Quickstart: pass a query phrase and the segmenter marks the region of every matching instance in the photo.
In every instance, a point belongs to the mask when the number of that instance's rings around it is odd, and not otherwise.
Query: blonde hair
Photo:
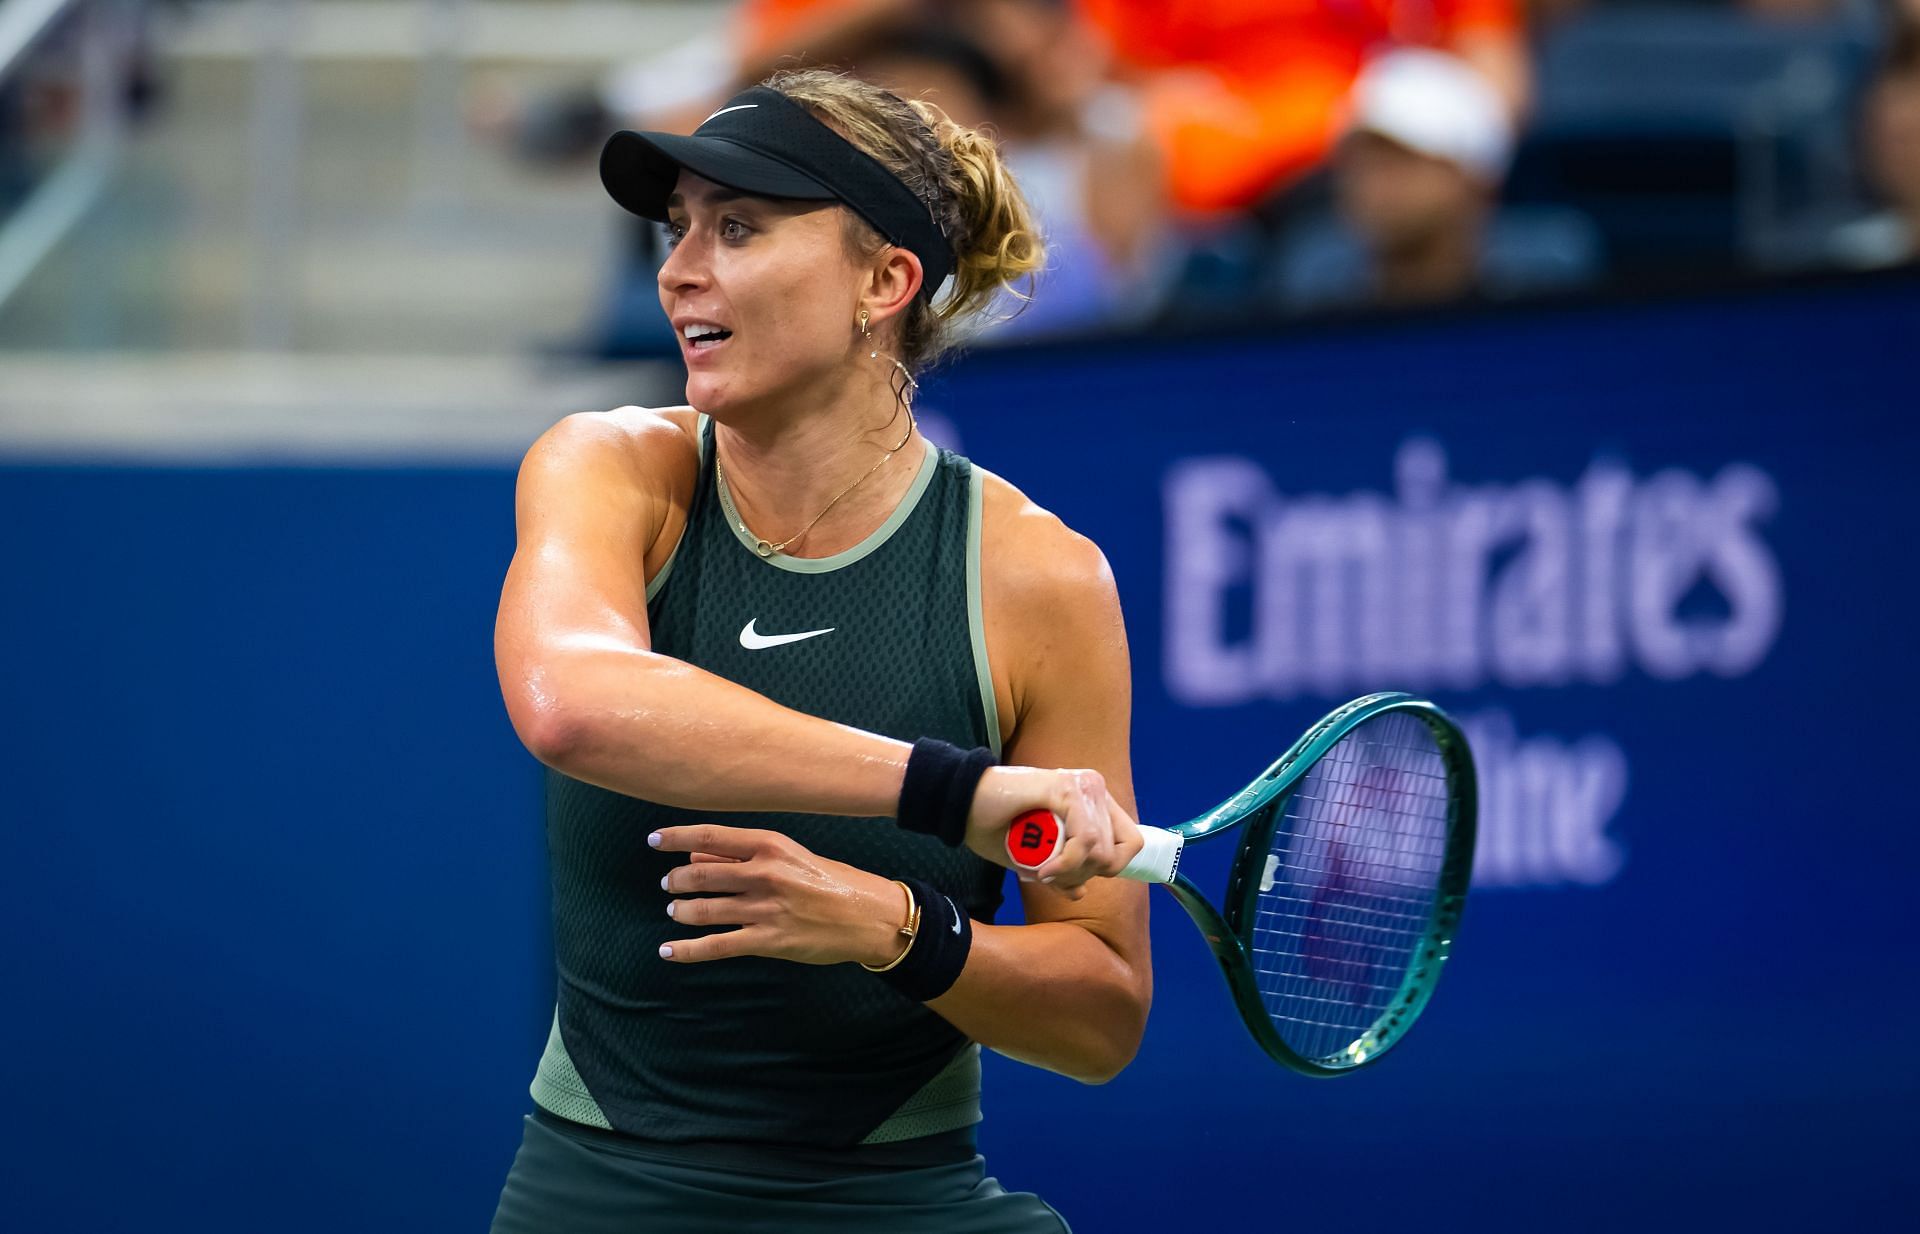
[[[954,123],[939,107],[923,100],[906,100],[878,86],[835,72],[814,69],[781,71],[762,83],[800,104],[894,174],[927,205],[955,251],[956,263],[950,290],[935,304],[932,287],[914,300],[905,314],[901,347],[905,364],[918,371],[952,348],[957,324],[984,314],[1003,287],[1023,303],[1030,299],[1034,277],[1045,263],[1044,245],[1030,208],[989,133]],[[858,252],[876,254],[886,243],[859,214],[848,209],[849,237]]]

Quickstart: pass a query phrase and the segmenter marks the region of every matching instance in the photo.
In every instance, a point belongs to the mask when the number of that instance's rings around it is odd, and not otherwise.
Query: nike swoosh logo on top
[[[953,911],[954,917],[951,927],[951,931],[957,935],[961,933],[961,923],[959,917],[959,911],[957,907],[950,897],[942,897],[947,899],[950,907]]]
[[[836,627],[789,634],[773,635],[764,635],[756,631],[757,618],[749,621],[739,634],[740,646],[750,650],[759,650],[792,643],[833,632]]]
[[[701,122],[703,124],[721,115],[740,110],[753,109],[757,108],[758,104],[747,104],[724,108],[714,113]]]

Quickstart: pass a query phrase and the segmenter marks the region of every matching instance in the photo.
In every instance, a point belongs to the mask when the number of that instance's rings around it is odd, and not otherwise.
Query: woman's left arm
[[[1113,1078],[1133,1059],[1144,1030],[1152,993],[1146,884],[1094,878],[1078,900],[1035,882],[1019,882],[1028,925],[974,925],[972,950],[960,977],[948,992],[926,1004],[969,1037],[1007,1056],[1094,1084]],[[1116,802],[1136,816],[1129,755],[1131,671],[1119,600],[1111,572],[1100,549],[1033,506],[1014,516],[1016,534],[999,536],[987,598],[989,619],[997,618],[993,651],[1005,660],[1014,718],[1003,761],[1021,765],[1086,767],[1099,772]]]

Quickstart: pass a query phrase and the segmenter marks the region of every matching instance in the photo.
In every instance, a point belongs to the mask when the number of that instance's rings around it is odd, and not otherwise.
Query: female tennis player
[[[976,1152],[981,1046],[1090,1083],[1115,1076],[1136,1052],[1150,1001],[1146,887],[1111,879],[1139,849],[1128,764],[1129,667],[1116,589],[1101,552],[1008,484],[921,437],[913,417],[914,372],[941,351],[954,329],[1042,259],[1029,211],[990,139],[920,104],[834,73],[785,73],[728,101],[691,135],[616,133],[603,152],[602,180],[622,207],[665,224],[672,246],[657,281],[688,371],[686,408],[574,414],[541,436],[524,459],[517,491],[518,546],[501,597],[495,654],[515,731],[545,765],[559,998],[530,1113],[492,1225],[497,1234],[656,1231],[1059,1231],[1066,1223],[1036,1195],[1004,1191]],[[1007,824],[1035,807],[1059,814],[1068,841],[1020,890],[1028,925],[992,925],[1003,892]]]

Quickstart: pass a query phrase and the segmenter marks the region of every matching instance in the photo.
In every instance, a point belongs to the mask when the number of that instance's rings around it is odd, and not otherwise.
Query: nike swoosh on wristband
[[[951,899],[951,897],[942,897],[947,899],[948,903],[954,914],[954,918],[951,927],[951,931],[957,935],[961,933],[961,925],[958,907]]]
[[[789,634],[773,635],[760,634],[756,629],[757,618],[749,621],[739,634],[740,646],[750,650],[759,650],[792,643],[832,632],[838,628],[829,628]]]

